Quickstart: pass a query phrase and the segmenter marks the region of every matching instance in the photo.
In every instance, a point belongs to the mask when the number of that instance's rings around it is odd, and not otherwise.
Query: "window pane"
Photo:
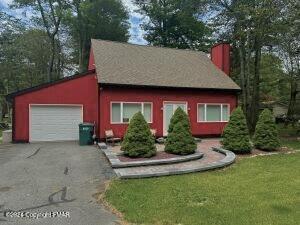
[[[223,121],[228,121],[229,119],[228,105],[223,105],[222,109],[222,113]]]
[[[130,104],[132,103],[123,103],[123,122],[129,122],[129,121],[135,113],[136,113],[140,111],[141,111],[141,105],[140,103],[136,103]]]
[[[121,110],[120,103],[112,103],[112,122],[121,122]]]
[[[173,115],[173,104],[165,104],[164,107],[165,107],[164,111],[165,109],[164,115],[165,119],[164,123],[165,121],[164,127],[165,125],[165,130],[166,132],[169,128],[170,121]]]
[[[206,114],[206,121],[221,121],[221,106],[219,105],[207,105]]]
[[[205,121],[205,105],[198,105],[198,117],[199,121]]]
[[[147,122],[151,122],[151,104],[149,103],[144,103],[144,115],[145,119]]]
[[[186,104],[176,104],[175,106],[175,110],[179,107],[186,112]]]

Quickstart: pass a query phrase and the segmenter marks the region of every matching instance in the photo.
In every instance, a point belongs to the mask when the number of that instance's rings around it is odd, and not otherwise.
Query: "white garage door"
[[[49,105],[30,105],[30,142],[39,141],[57,141],[74,140],[78,140],[79,138],[78,124],[82,122],[82,106],[71,106]]]

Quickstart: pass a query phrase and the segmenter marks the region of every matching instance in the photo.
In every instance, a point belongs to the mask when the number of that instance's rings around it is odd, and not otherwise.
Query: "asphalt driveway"
[[[116,216],[109,212],[102,206],[98,204],[93,196],[98,190],[104,190],[104,182],[114,176],[112,171],[102,153],[95,146],[79,146],[74,142],[64,142],[62,143],[44,143],[28,144],[0,145],[0,225],[5,224],[47,224],[51,225],[55,224],[90,225],[102,225],[118,224],[118,220]],[[29,212],[25,216],[32,216],[39,215],[46,218],[29,218],[5,217],[4,212],[10,210],[21,212]],[[49,218],[51,212],[66,212],[59,217]]]

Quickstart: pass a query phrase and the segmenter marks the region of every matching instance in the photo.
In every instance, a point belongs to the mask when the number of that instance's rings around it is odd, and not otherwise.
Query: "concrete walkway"
[[[111,225],[118,224],[118,218],[103,207],[97,203],[93,195],[100,190],[104,191],[104,182],[114,176],[113,171],[102,153],[95,146],[79,146],[74,142],[65,142],[63,143],[48,143],[5,145],[0,145],[0,225],[19,224],[36,224],[51,225],[55,224],[66,225]],[[38,219],[20,218],[12,218],[4,217],[4,212],[9,210],[34,213],[56,212],[59,211],[69,212],[70,218],[42,218]]]

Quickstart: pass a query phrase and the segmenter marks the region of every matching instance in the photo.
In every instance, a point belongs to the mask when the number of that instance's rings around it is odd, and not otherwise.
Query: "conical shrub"
[[[234,151],[232,152],[239,153],[246,153],[250,152],[252,148],[251,146],[249,133],[244,114],[241,108],[237,107],[233,112],[230,117],[230,119],[223,132],[222,137],[223,137],[222,142],[223,147],[227,150]]]
[[[197,145],[191,133],[190,124],[190,122],[187,114],[179,107],[178,107],[175,112],[171,119],[168,131],[168,134],[165,146],[165,151],[169,153],[177,154],[181,155],[185,155],[194,153],[197,147]]]
[[[272,113],[269,109],[265,109],[260,115],[256,126],[255,133],[253,139],[254,144],[256,148],[264,150],[273,150],[277,149],[280,145],[280,142],[278,137],[278,133],[274,118]]]
[[[124,151],[124,154],[130,157],[150,157],[156,154],[156,150],[155,141],[153,136],[151,133],[150,128],[141,112],[137,112],[131,119],[128,127],[125,134],[124,139],[121,145],[121,150]]]

